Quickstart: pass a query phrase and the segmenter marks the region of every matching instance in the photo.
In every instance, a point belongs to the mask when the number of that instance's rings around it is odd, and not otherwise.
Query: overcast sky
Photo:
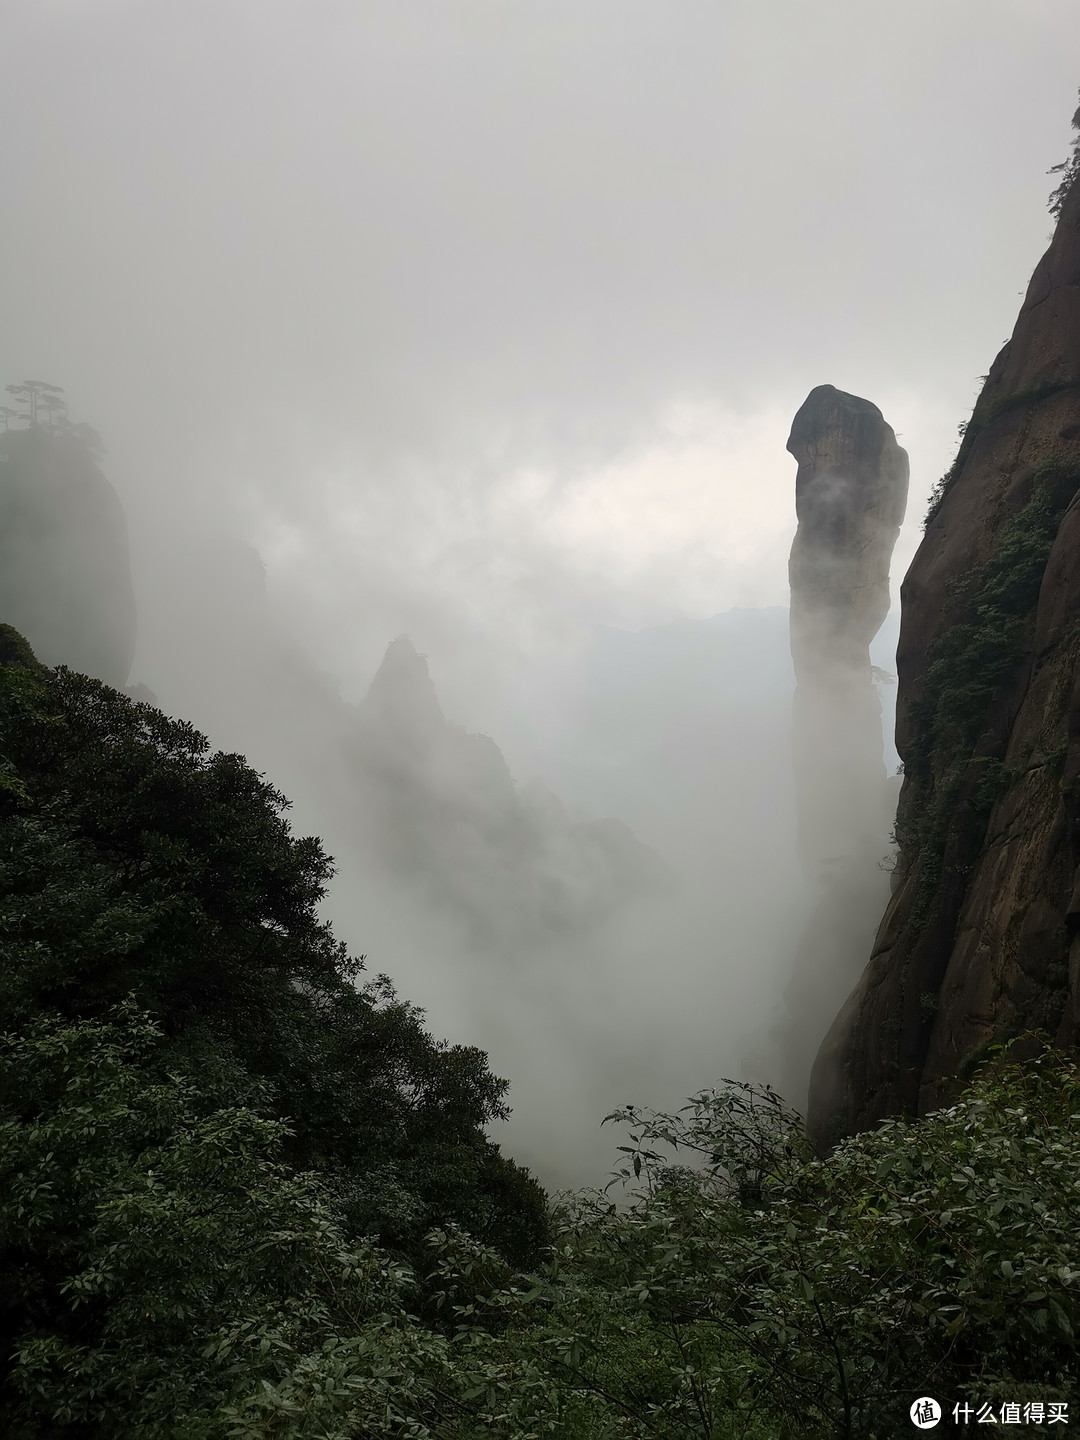
[[[647,0],[2,0],[3,378],[39,377],[67,386],[73,416],[98,425],[137,537],[187,514],[253,540],[319,659],[359,692],[388,637],[410,630],[465,723],[476,723],[521,649],[556,644],[597,622],[632,624],[750,604],[785,603],[794,465],[782,450],[791,416],[812,384],[829,382],[876,400],[912,454],[912,520],[900,551],[912,552],[928,488],[940,472],[1049,233],[1047,168],[1065,156],[1080,67],[1076,0]]]
[[[129,519],[141,635],[133,674],[226,747],[239,747],[297,799],[294,822],[327,836],[341,866],[328,906],[345,939],[426,1008],[435,1033],[482,1044],[515,1085],[511,1146],[549,1177],[581,1177],[598,1147],[597,1119],[626,1099],[670,1105],[723,1073],[767,1074],[772,1019],[803,921],[786,762],[790,701],[781,616],[738,617],[714,630],[742,658],[663,691],[672,653],[708,653],[712,626],[660,635],[658,666],[640,668],[654,641],[602,640],[594,656],[628,656],[626,714],[602,706],[603,664],[575,680],[575,665],[605,625],[632,629],[744,607],[786,605],[795,464],[783,449],[792,417],[812,386],[828,382],[876,401],[911,454],[912,498],[894,569],[894,589],[919,538],[925,505],[1049,236],[1047,169],[1067,156],[1080,67],[1077,0],[154,0],[0,0],[0,384],[35,377],[66,387],[73,417],[98,427]],[[343,825],[355,797],[305,793],[305,762],[335,763],[322,690],[296,657],[302,650],[351,699],[362,697],[389,639],[406,631],[426,655],[448,718],[495,737],[522,782],[533,767],[569,801],[627,817],[690,887],[644,920],[628,910],[606,936],[517,957],[479,956],[414,899],[383,904]],[[238,539],[262,555],[271,609],[260,610],[257,561]],[[759,620],[773,648],[754,652]]]

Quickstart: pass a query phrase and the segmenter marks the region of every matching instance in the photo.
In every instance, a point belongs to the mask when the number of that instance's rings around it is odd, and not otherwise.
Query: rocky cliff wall
[[[1011,339],[992,364],[952,470],[942,483],[922,543],[902,587],[897,743],[906,771],[896,824],[900,848],[898,880],[861,979],[836,1019],[814,1065],[807,1121],[819,1147],[890,1114],[928,1112],[953,1099],[976,1062],[995,1044],[1037,1027],[1068,1047],[1080,1038],[1080,362],[1080,185],[1072,184],[1049,249],[1035,270]]]

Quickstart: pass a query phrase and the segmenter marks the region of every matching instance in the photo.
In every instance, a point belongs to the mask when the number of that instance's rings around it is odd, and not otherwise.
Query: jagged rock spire
[[[428,738],[441,732],[446,724],[429,671],[426,658],[419,653],[408,635],[402,634],[390,642],[363,704],[364,714],[388,734],[404,738]]]

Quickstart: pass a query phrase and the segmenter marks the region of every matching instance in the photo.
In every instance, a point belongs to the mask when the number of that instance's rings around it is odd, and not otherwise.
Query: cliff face
[[[898,883],[881,923],[869,963],[833,1025],[814,1065],[808,1122],[819,1146],[894,1113],[926,1113],[953,1099],[973,1064],[995,1043],[1037,1026],[1066,1046],[1080,1039],[1080,648],[1080,474],[1080,186],[1072,185],[1049,250],[1035,271],[1013,334],[994,362],[902,590],[897,742],[906,770],[897,819]]]
[[[64,664],[122,689],[127,679],[134,653],[136,618],[125,520],[118,496],[84,445],[77,440],[32,428],[7,432],[0,436],[0,619],[27,636],[37,655],[48,665]]]
[[[814,388],[795,417],[787,447],[798,462],[796,485],[797,532],[790,556],[790,640],[796,683],[793,711],[793,742],[800,858],[815,892],[814,908],[794,959],[782,1032],[781,1089],[795,1105],[804,1105],[814,1051],[860,971],[889,887],[881,862],[888,850],[896,794],[884,766],[880,704],[871,669],[869,646],[889,611],[889,564],[906,506],[909,460],[876,405],[827,385]]]

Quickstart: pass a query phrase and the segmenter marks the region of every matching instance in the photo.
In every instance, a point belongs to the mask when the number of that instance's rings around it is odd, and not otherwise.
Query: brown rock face
[[[954,466],[902,589],[897,742],[906,772],[896,824],[901,850],[897,886],[880,926],[869,963],[826,1038],[813,1070],[808,1123],[819,1147],[895,1113],[927,1113],[954,1098],[974,1063],[993,1044],[1037,1026],[1068,1047],[1080,1037],[1080,431],[1080,186],[1073,184],[1049,250],[1036,269],[1012,337],[992,365]]]
[[[889,891],[881,862],[888,850],[896,790],[887,780],[883,756],[880,702],[873,681],[868,647],[889,611],[889,564],[906,506],[909,460],[876,405],[828,386],[815,387],[795,417],[787,447],[799,463],[796,478],[797,531],[790,556],[790,638],[797,684],[793,712],[793,739],[800,857],[817,894],[814,909],[795,958],[782,1031],[780,1088],[793,1104],[804,1104],[812,1059],[828,1024],[861,970],[876,921]]]

